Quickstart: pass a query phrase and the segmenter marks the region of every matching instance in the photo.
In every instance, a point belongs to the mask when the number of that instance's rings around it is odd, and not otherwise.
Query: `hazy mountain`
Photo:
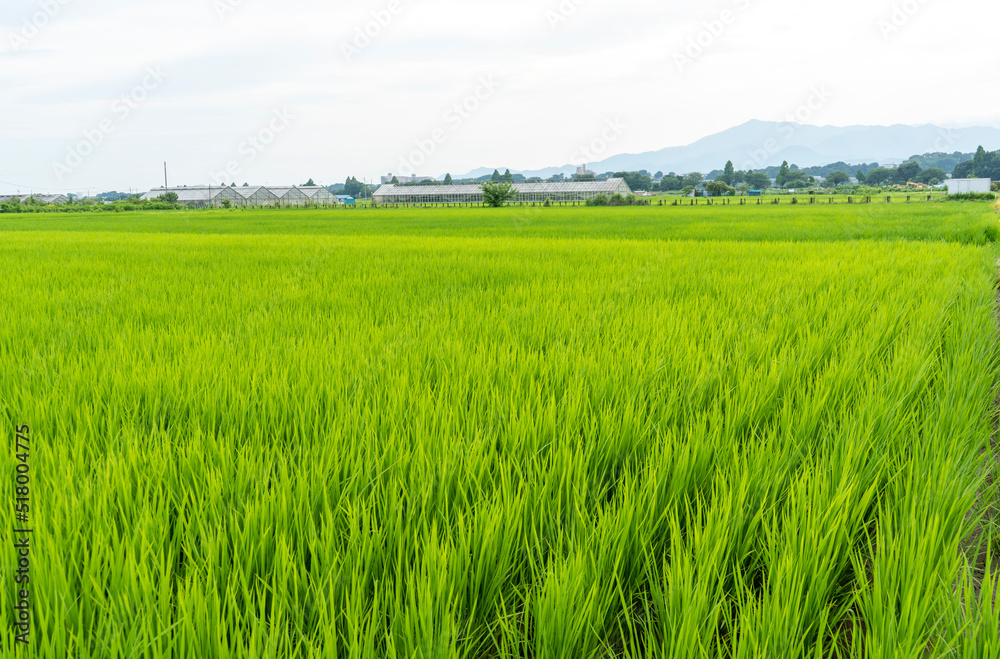
[[[803,125],[752,120],[742,125],[702,139],[687,146],[673,147],[637,154],[620,154],[595,163],[587,163],[588,168],[596,172],[641,170],[683,173],[698,171],[705,173],[722,168],[728,160],[732,160],[737,169],[757,169],[780,164],[785,160],[803,167],[818,166],[840,161],[851,163],[878,162],[882,164],[901,163],[913,155],[936,152],[974,152],[980,144],[988,150],[1000,150],[1000,129],[989,127],[946,129],[931,125],[855,126],[843,127]],[[571,163],[561,166],[535,170],[510,170],[528,177],[537,176],[547,178],[559,173],[573,174],[580,163]],[[495,168],[481,168],[457,178],[473,178],[491,174]]]

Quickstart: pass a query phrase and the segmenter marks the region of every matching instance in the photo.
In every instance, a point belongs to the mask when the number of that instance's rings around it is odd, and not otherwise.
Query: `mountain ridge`
[[[779,165],[784,161],[804,167],[820,166],[841,161],[853,164],[876,162],[883,164],[898,164],[913,156],[934,153],[974,152],[981,144],[989,151],[1000,149],[1000,128],[981,126],[962,128],[946,128],[931,124],[913,126],[901,124],[886,126],[854,125],[841,127],[750,120],[735,127],[710,135],[684,146],[674,146],[647,152],[618,154],[594,163],[587,163],[588,169],[597,172],[646,170],[652,173],[659,171],[683,174],[696,171],[705,173],[722,168],[731,159],[736,168],[757,170]],[[523,176],[548,178],[561,173],[571,176],[582,163],[568,164],[531,170],[508,169]],[[467,179],[490,175],[496,169],[502,172],[508,167],[492,168],[482,167],[455,178]]]

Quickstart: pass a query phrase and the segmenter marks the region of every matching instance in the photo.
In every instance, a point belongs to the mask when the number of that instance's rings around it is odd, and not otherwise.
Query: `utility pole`
[[[165,160],[164,165],[164,189],[165,193],[169,190],[168,185],[167,168],[167,164]]]

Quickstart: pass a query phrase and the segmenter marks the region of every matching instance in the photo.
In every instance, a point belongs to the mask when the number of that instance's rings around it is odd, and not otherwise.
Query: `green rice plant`
[[[769,241],[828,242],[871,240],[943,241],[980,245],[997,243],[1000,227],[993,204],[956,202],[831,205],[790,205],[786,199],[779,205],[738,205],[579,207],[506,206],[500,209],[427,207],[350,210],[292,209],[239,210],[193,210],[164,213],[160,212],[0,215],[0,232],[50,231],[173,234],[380,236],[567,239],[670,240],[765,242]]]
[[[990,656],[997,646],[992,409],[998,372],[995,294],[997,252],[983,233],[996,214],[968,205],[840,208],[684,209],[505,209],[492,215],[392,210],[342,218],[318,210],[277,222],[278,214],[178,214],[173,226],[151,215],[88,228],[49,216],[0,223],[6,311],[0,320],[0,426],[32,426],[34,650],[42,657],[707,657]],[[7,580],[0,618],[13,621],[14,584]],[[10,545],[0,552],[0,574],[12,574],[16,558]],[[0,506],[0,525],[14,527],[10,506]],[[0,471],[13,474],[14,457],[3,452]],[[4,479],[0,496],[12,500],[11,479]],[[1,651],[16,651],[9,631]]]

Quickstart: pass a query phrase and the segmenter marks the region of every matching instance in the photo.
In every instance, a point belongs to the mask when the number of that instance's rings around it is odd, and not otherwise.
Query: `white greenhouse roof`
[[[26,202],[33,197],[37,201],[44,203],[65,203],[69,201],[69,197],[62,194],[17,194],[15,195],[0,195],[0,203],[6,202],[17,199],[21,202]]]
[[[252,196],[260,191],[269,192],[267,188],[263,186],[251,186],[247,187],[240,187],[234,188],[240,195],[246,199]]]
[[[264,186],[270,191],[278,197],[282,198],[294,191],[299,193],[304,196],[308,196],[299,188],[295,186]]]
[[[525,183],[516,183],[512,186],[517,194],[552,194],[575,193],[601,193],[614,194],[625,181],[620,178],[613,178],[605,181],[581,181],[559,182]],[[460,195],[481,194],[481,186],[477,184],[454,185],[448,186],[401,186],[390,184],[384,184],[374,194],[378,196]]]
[[[296,186],[301,191],[307,196],[311,198],[317,194],[327,190],[322,186]]]
[[[236,190],[224,186],[214,187],[209,187],[190,187],[170,188],[168,192],[173,192],[177,194],[179,203],[186,203],[202,201],[208,201],[215,198],[227,190]],[[168,191],[160,187],[142,195],[142,199],[149,200],[155,200]]]

